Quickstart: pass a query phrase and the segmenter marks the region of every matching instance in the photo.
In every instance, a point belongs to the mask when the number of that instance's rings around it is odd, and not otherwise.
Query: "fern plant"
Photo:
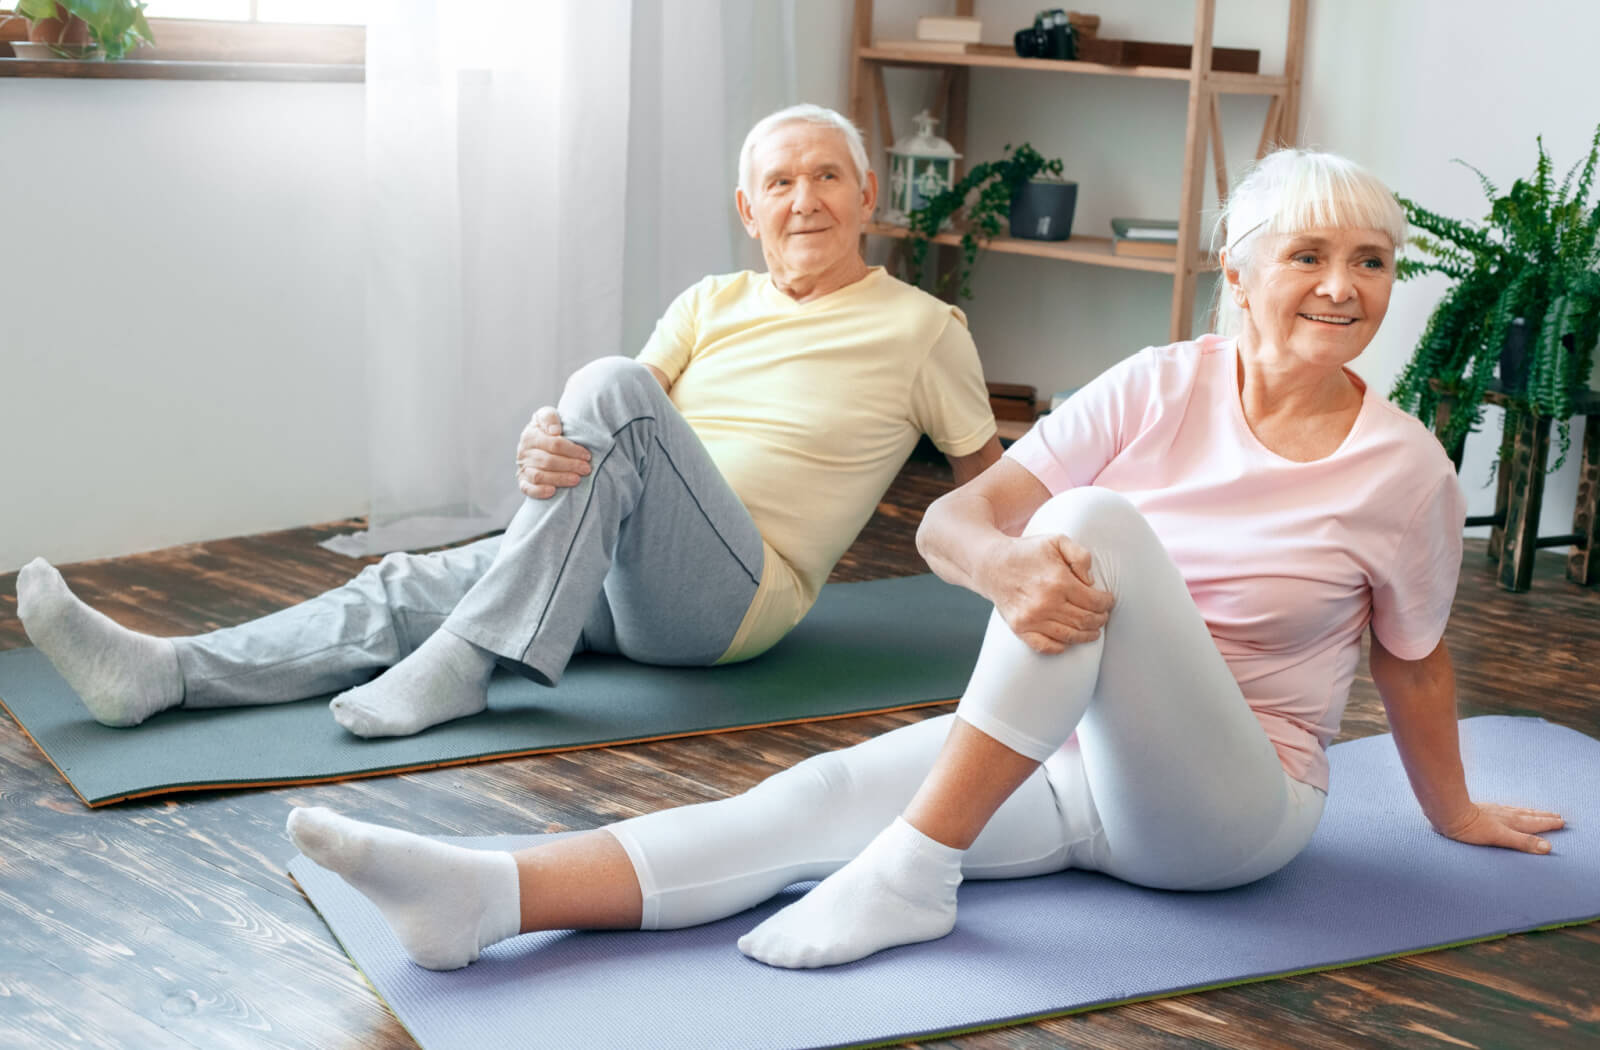
[[[1481,422],[1482,400],[1515,319],[1522,318],[1528,357],[1525,384],[1509,390],[1502,444],[1507,444],[1524,412],[1556,421],[1560,452],[1550,470],[1559,468],[1569,451],[1572,396],[1587,387],[1600,334],[1600,208],[1590,198],[1600,154],[1600,130],[1597,126],[1588,155],[1570,169],[1557,187],[1550,158],[1538,137],[1538,159],[1531,179],[1517,179],[1505,195],[1480,171],[1459,161],[1477,174],[1491,207],[1481,224],[1447,218],[1397,195],[1411,225],[1421,231],[1410,242],[1425,257],[1401,259],[1396,274],[1402,280],[1424,273],[1442,273],[1455,281],[1430,317],[1417,345],[1390,398],[1431,426],[1443,395],[1455,401],[1441,442],[1452,449]]]
[[[943,293],[955,282],[960,297],[972,298],[970,283],[981,245],[1001,233],[1008,222],[1012,199],[1029,180],[1044,174],[1060,176],[1064,167],[1060,159],[1046,159],[1027,142],[1014,148],[1006,144],[1001,159],[976,164],[957,182],[910,212],[907,249],[902,255],[903,277],[908,283],[920,286],[929,246],[946,220],[966,208],[965,224],[961,239],[961,266],[942,277],[936,290]],[[968,197],[976,196],[968,205]]]

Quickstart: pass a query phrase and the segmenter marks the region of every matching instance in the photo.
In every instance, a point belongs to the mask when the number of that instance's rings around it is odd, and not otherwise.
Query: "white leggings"
[[[1036,513],[1026,531],[1066,534],[1091,552],[1097,584],[1117,600],[1101,638],[1052,656],[1031,651],[994,613],[966,693],[955,714],[901,728],[848,749],[815,756],[733,798],[645,815],[609,827],[632,861],[643,891],[643,929],[679,928],[729,916],[767,899],[791,883],[824,877],[850,860],[905,807],[934,762],[955,716],[1042,765],[1001,807],[963,858],[963,874],[968,879],[1013,878],[1077,868],[1100,871],[1143,886],[1189,890],[1218,889],[1253,881],[1279,869],[1306,846],[1321,814],[1325,793],[1288,776],[1215,645],[1178,571],[1148,524],[1126,499],[1106,490],[1082,487],[1055,496]]]

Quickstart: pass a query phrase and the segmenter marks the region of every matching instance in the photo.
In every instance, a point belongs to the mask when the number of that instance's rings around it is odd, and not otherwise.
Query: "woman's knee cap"
[[[1067,490],[1050,498],[1030,519],[1024,534],[1057,533],[1069,536],[1083,545],[1092,547],[1103,541],[1114,540],[1132,530],[1143,530],[1148,528],[1141,514],[1126,497],[1109,489],[1087,486]]]

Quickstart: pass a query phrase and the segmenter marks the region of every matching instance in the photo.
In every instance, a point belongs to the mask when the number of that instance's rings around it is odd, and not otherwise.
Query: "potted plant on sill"
[[[55,57],[80,60],[99,57],[117,61],[142,45],[153,43],[153,36],[143,13],[145,5],[141,0],[16,0],[14,14],[6,17],[20,17],[28,23],[29,42],[46,45]]]
[[[1436,307],[1390,398],[1432,427],[1443,398],[1450,406],[1440,441],[1456,455],[1465,436],[1481,422],[1483,398],[1497,369],[1508,404],[1502,436],[1502,455],[1526,412],[1557,424],[1560,452],[1550,470],[1559,469],[1570,447],[1570,419],[1574,395],[1587,389],[1600,329],[1600,207],[1589,199],[1600,154],[1600,130],[1597,126],[1588,156],[1570,169],[1558,187],[1554,183],[1550,158],[1538,138],[1538,159],[1531,180],[1517,179],[1504,195],[1474,167],[1492,207],[1482,224],[1449,219],[1399,196],[1409,222],[1421,232],[1411,242],[1426,258],[1401,260],[1396,267],[1399,279],[1437,271],[1456,281]]]
[[[1076,186],[1058,181],[1063,168],[1061,159],[1046,159],[1026,141],[1014,149],[1007,144],[1000,160],[978,163],[953,185],[910,212],[907,249],[902,255],[904,276],[908,283],[920,285],[930,242],[939,232],[942,225],[965,207],[965,222],[961,240],[961,261],[959,267],[942,278],[937,289],[944,292],[953,281],[960,297],[972,298],[970,280],[982,244],[1000,234],[1010,221],[1013,204],[1031,180],[1045,181],[1040,177],[1056,177],[1056,185]],[[1070,204],[1064,226],[1070,230]],[[968,197],[977,194],[969,205]]]

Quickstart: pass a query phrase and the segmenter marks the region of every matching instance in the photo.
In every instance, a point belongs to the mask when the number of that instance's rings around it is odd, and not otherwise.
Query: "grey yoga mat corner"
[[[953,699],[964,689],[984,633],[990,607],[971,592],[927,576],[826,585],[811,613],[782,643],[753,661],[713,668],[652,667],[588,653],[575,658],[559,686],[550,689],[501,669],[490,684],[490,711],[407,738],[362,741],[336,725],[327,709],[327,697],[271,706],[163,712],[133,730],[98,725],[43,655],[33,648],[0,652],[0,701],[90,807],[165,792],[325,781],[551,751],[889,710]]]
[[[479,962],[458,972],[432,973],[408,962],[374,907],[337,877],[297,855],[288,867],[345,950],[424,1050],[473,1050],[481,1046],[624,1047],[694,1050],[856,1046],[948,1034],[1191,990],[1355,963],[1600,918],[1600,741],[1535,718],[1483,717],[1462,722],[1463,751],[1474,797],[1559,810],[1570,826],[1550,836],[1555,852],[1539,856],[1465,846],[1432,833],[1412,798],[1390,736],[1367,738],[1331,748],[1332,790],[1322,823],[1308,849],[1281,872],[1246,887],[1211,894],[1150,891],[1084,872],[962,885],[957,930],[943,940],[891,950],[854,964],[818,971],[772,970],[737,953],[735,939],[805,887],[793,887],[776,901],[721,922],[675,932],[533,933],[488,948]],[[467,845],[506,848],[538,841],[542,836],[461,839]]]

